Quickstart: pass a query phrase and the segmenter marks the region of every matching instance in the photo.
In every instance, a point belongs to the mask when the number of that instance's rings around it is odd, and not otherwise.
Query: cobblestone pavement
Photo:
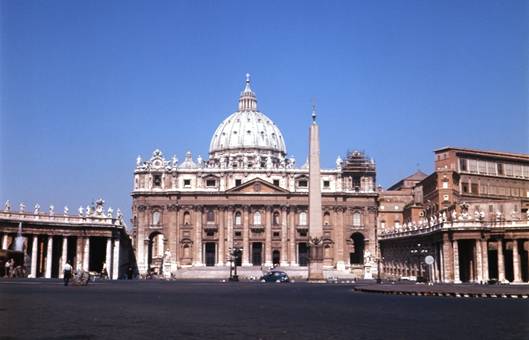
[[[284,284],[248,282],[244,283],[229,283],[194,281],[107,281],[91,283],[88,287],[63,286],[59,280],[21,281],[0,280],[0,337],[4,339],[69,339],[124,338],[237,339],[390,339],[526,339],[529,332],[529,304],[527,299],[458,299],[446,297],[423,297],[360,293],[354,291],[352,284],[314,284],[300,283]]]

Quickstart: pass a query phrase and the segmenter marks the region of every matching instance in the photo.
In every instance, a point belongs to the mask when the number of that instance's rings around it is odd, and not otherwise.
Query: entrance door
[[[278,250],[274,250],[272,253],[272,259],[273,265],[279,265],[280,263],[280,251]]]
[[[256,242],[252,243],[252,265],[256,266],[260,266],[262,263],[262,243],[260,242]]]
[[[210,242],[209,242],[205,244],[205,262],[206,266],[213,266],[215,265],[216,255],[216,243]]]
[[[299,243],[298,246],[298,262],[299,266],[307,266],[308,264],[308,247],[307,243]]]

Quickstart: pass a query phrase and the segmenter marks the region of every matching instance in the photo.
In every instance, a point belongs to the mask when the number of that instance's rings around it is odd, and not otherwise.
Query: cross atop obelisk
[[[319,127],[316,121],[316,111],[315,106],[313,103],[312,118],[312,123],[309,129],[309,243],[309,265],[308,280],[311,282],[320,282],[324,281],[323,272],[323,249],[322,238],[323,234],[322,219],[322,214],[320,160]]]

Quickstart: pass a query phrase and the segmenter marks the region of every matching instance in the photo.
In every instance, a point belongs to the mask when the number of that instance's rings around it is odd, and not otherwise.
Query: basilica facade
[[[175,156],[166,158],[160,150],[155,150],[147,161],[138,156],[134,173],[133,203],[132,208],[133,238],[139,273],[145,273],[149,270],[166,275],[173,274],[183,268],[206,267],[228,267],[230,249],[240,248],[242,256],[236,260],[243,267],[280,266],[286,270],[307,266],[309,239],[308,203],[309,179],[308,163],[297,167],[294,157],[287,157],[286,143],[278,126],[267,116],[258,110],[257,99],[247,75],[245,87],[240,96],[237,111],[224,119],[212,134],[208,159],[194,158],[189,151],[181,163]],[[342,159],[338,157],[335,168],[321,170],[321,180],[324,256],[324,268],[331,271],[349,272],[358,277],[365,277],[375,271],[377,200],[375,163],[362,152],[351,151]]]

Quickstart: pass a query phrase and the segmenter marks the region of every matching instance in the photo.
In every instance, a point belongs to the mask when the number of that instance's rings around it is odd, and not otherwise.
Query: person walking
[[[64,272],[63,270],[64,276],[64,285],[67,286],[68,286],[69,281],[72,275],[72,267],[68,261],[64,266]]]

